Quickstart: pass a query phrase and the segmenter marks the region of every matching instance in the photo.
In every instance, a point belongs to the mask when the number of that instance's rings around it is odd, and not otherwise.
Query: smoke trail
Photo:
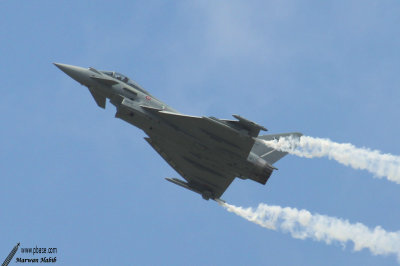
[[[383,154],[377,150],[372,150],[365,148],[358,148],[351,144],[347,143],[337,143],[327,139],[315,138],[307,136],[299,137],[287,137],[277,140],[263,141],[268,146],[278,150],[288,152],[297,156],[309,158],[326,156],[337,161],[342,164],[353,167],[351,168],[366,170],[374,174],[375,176],[380,178],[385,177],[389,180],[394,182],[400,184],[400,157],[389,154]]]
[[[400,231],[394,232],[387,232],[379,226],[371,229],[360,223],[351,224],[348,220],[341,219],[318,214],[312,214],[308,211],[303,209],[301,210],[294,208],[275,206],[271,206],[262,203],[258,205],[257,209],[249,208],[244,208],[231,205],[222,201],[217,202],[229,211],[234,213],[254,223],[271,230],[279,230],[290,233],[294,238],[301,239],[305,239],[310,238],[316,241],[322,241],[328,244],[336,241],[344,245],[349,241],[354,242],[354,251],[359,251],[365,248],[369,249],[372,254],[377,255],[387,255],[392,254],[396,255],[400,263]]]

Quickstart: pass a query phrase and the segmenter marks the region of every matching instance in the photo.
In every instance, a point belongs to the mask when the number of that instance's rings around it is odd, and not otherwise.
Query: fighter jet
[[[212,199],[218,201],[235,178],[249,179],[259,183],[265,185],[273,171],[278,169],[272,165],[283,157],[288,154],[271,148],[263,144],[263,140],[270,140],[290,136],[297,138],[303,134],[297,132],[271,135],[259,135],[260,130],[267,131],[266,128],[238,115],[233,115],[235,120],[220,119],[213,117],[187,115],[177,111],[156,98],[131,79],[119,73],[112,71],[100,71],[91,67],[87,68],[58,63],[53,63],[61,70],[75,80],[88,88],[95,101],[99,107],[106,108],[106,99],[117,108],[115,117],[123,120],[143,130],[147,136],[145,139],[154,149],[184,180],[173,178],[166,178],[166,180],[199,194],[206,200]]]

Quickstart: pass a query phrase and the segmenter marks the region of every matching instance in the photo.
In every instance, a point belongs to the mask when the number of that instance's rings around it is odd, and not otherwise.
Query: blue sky
[[[400,155],[400,144],[398,140],[400,108],[400,3],[396,1],[239,1],[4,1],[0,2],[0,75],[1,81],[0,174],[0,258],[5,258],[17,241],[23,247],[58,247],[57,265],[291,265],[396,265],[396,256],[372,256],[369,251],[353,252],[351,243],[344,247],[336,243],[328,245],[310,240],[295,240],[288,234],[266,230],[224,210],[214,202],[207,202],[197,195],[166,182],[163,177],[179,177],[143,139],[144,132],[114,117],[115,108],[111,105],[105,110],[98,108],[87,90],[53,66],[53,62],[120,71],[135,80],[154,95],[180,111],[192,115],[207,115],[225,118],[237,113],[267,127],[270,133],[298,131],[310,136],[327,138]],[[236,180],[222,197],[230,203],[247,207],[265,203],[299,208],[362,223],[370,227],[380,225],[388,231],[400,231],[400,186],[383,179],[375,179],[368,171],[357,171],[327,159],[309,159],[287,156],[276,164],[279,169],[271,177],[265,187],[251,181]]]

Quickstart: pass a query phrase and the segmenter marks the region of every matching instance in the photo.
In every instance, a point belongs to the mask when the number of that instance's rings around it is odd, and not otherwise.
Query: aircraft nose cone
[[[52,63],[65,73],[73,78],[79,74],[81,72],[87,70],[81,67],[70,65],[58,63]]]
[[[54,65],[64,72],[67,70],[70,65],[68,65],[60,63],[53,63]]]
[[[52,63],[62,71],[75,80],[84,85],[86,85],[88,78],[88,76],[87,69],[81,67],[70,65],[59,63]]]

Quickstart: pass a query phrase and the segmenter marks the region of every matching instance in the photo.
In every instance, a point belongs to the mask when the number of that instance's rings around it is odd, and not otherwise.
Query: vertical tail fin
[[[266,161],[272,165],[273,164],[282,158],[288,153],[280,151],[279,151],[269,147],[262,143],[262,140],[266,140],[266,141],[270,140],[279,139],[279,138],[292,136],[297,138],[301,138],[302,134],[297,132],[292,132],[294,133],[285,133],[279,134],[263,135],[258,137],[252,149],[252,152],[256,154]]]

